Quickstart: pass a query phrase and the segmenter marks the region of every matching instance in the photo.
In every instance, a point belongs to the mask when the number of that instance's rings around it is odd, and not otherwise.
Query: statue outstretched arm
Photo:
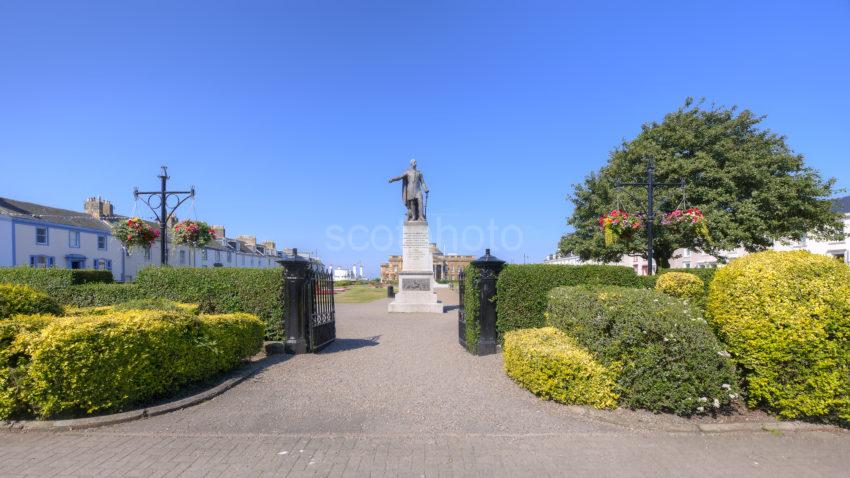
[[[403,180],[405,176],[403,175],[389,179],[388,183],[389,182],[390,183],[398,181]]]

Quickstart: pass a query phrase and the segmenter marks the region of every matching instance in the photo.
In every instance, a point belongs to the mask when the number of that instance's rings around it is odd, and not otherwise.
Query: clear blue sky
[[[768,115],[767,126],[787,136],[790,144],[825,175],[838,177],[841,188],[850,185],[850,4],[846,0],[800,1],[609,2],[277,1],[23,1],[0,2],[0,195],[79,210],[86,195],[102,195],[116,203],[121,214],[132,212],[132,187],[156,188],[159,164],[169,165],[174,187],[197,186],[197,218],[226,225],[229,235],[248,233],[306,250],[317,250],[327,263],[345,265],[362,260],[372,274],[387,254],[401,249],[369,246],[365,239],[380,226],[396,227],[403,211],[398,185],[385,183],[416,157],[432,189],[430,220],[463,231],[470,226],[522,232],[522,247],[509,249],[499,240],[496,253],[511,261],[538,260],[555,248],[572,206],[564,199],[573,184],[604,163],[610,150],[637,133],[642,122],[660,119],[690,95]],[[356,245],[335,251],[328,231],[351,233]],[[449,252],[481,254],[483,247],[460,251],[460,245],[442,245]]]

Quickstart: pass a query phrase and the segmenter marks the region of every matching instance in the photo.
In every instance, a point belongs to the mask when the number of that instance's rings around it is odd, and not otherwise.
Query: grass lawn
[[[358,285],[350,287],[350,289],[342,293],[335,295],[335,303],[366,303],[381,299],[386,297],[387,292],[385,288],[379,288],[363,285]]]

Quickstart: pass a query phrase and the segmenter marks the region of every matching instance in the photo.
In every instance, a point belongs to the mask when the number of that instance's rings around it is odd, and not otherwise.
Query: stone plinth
[[[428,224],[424,221],[406,221],[403,227],[403,269],[399,274],[399,280],[398,291],[393,302],[388,305],[388,312],[411,313],[444,313],[444,305],[438,300],[434,287],[433,260],[431,256]]]

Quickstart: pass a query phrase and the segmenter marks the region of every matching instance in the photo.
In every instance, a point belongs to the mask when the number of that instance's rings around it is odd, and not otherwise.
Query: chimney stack
[[[220,239],[226,237],[225,232],[225,227],[222,225],[213,225],[211,227],[215,234],[216,238]]]
[[[256,247],[257,242],[256,240],[256,236],[241,235],[236,237],[236,239],[243,242],[247,245],[251,246],[252,247]]]
[[[114,208],[109,200],[105,200],[100,197],[95,197],[93,196],[86,199],[84,203],[84,212],[95,218],[100,219],[114,216]]]

